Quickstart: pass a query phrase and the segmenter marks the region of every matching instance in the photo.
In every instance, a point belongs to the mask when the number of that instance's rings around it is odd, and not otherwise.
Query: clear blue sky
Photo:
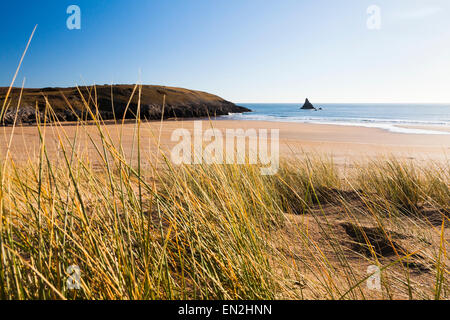
[[[338,0],[227,0],[113,1],[60,1],[3,1],[0,13],[0,86],[8,86],[34,25],[38,23],[38,28],[16,83],[18,87],[26,76],[26,87],[69,86],[90,84],[129,83],[159,84],[197,89],[214,93],[234,102],[299,102],[307,96],[317,102],[450,102],[450,0]],[[81,30],[66,29],[67,7],[76,3],[81,9]],[[374,3],[381,8],[381,31],[369,30],[366,25],[368,7]]]

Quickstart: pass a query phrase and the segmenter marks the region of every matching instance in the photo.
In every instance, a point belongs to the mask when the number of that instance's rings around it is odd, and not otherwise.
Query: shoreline
[[[219,118],[215,120],[242,121],[251,121],[291,123],[303,124],[324,125],[346,126],[351,127],[355,127],[372,128],[384,130],[394,133],[407,134],[445,135],[450,134],[450,125],[438,124],[416,124],[402,123],[376,122],[369,122],[365,123],[357,122],[333,122],[305,120],[282,120],[278,119],[268,120],[248,119],[242,118],[243,119],[229,118]]]

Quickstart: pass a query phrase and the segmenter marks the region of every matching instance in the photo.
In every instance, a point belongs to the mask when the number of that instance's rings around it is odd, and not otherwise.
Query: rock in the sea
[[[308,110],[315,110],[316,108],[312,105],[308,99],[307,97],[305,101],[305,102],[301,109]]]

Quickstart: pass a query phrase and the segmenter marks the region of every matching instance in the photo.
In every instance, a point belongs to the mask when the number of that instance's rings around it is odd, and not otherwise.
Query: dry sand
[[[203,131],[211,127],[221,130],[224,134],[226,129],[248,128],[261,129],[280,129],[280,157],[300,157],[306,152],[326,153],[333,156],[337,163],[345,163],[357,160],[364,160],[393,155],[397,157],[422,161],[434,160],[448,161],[450,146],[450,135],[431,135],[392,133],[382,129],[348,126],[296,123],[253,121],[213,120],[215,121],[202,121]],[[87,152],[91,155],[96,155],[96,150],[88,135],[91,134],[95,143],[99,145],[100,139],[95,125],[79,127],[73,124],[66,124],[61,127],[49,126],[45,129],[45,139],[50,156],[57,156],[59,150],[58,135],[67,136],[72,142],[77,135],[77,154]],[[156,146],[160,138],[162,150],[170,150],[176,143],[170,141],[171,133],[178,128],[186,128],[192,132],[194,123],[193,119],[182,121],[166,121],[161,125],[159,121],[143,122],[141,126],[141,144],[144,154],[151,154],[156,152]],[[14,128],[14,134],[11,140],[11,154],[16,161],[20,161],[35,157],[39,154],[39,138],[37,126],[23,126]],[[123,126],[111,123],[104,126],[114,142],[118,143],[121,132],[123,132],[122,143],[126,154],[130,154],[136,150],[136,140],[134,134],[136,127],[134,123],[128,122]],[[6,153],[13,127],[2,127],[0,131],[0,150],[2,155]],[[448,131],[448,128],[434,128],[434,130]]]

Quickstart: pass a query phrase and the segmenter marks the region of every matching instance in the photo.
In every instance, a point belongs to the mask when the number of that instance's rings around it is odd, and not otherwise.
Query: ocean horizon
[[[220,117],[223,119],[236,120],[275,121],[338,125],[351,126],[359,126],[384,129],[394,133],[417,134],[442,134],[446,135],[450,133],[438,130],[433,130],[433,126],[440,127],[450,126],[450,103],[446,104],[442,104],[432,103],[428,104],[406,103],[314,103],[315,108],[322,108],[322,110],[304,110],[300,109],[303,103],[237,103],[241,106],[251,109],[252,112],[239,114],[235,113]],[[428,128],[413,128],[410,126],[423,126]]]

